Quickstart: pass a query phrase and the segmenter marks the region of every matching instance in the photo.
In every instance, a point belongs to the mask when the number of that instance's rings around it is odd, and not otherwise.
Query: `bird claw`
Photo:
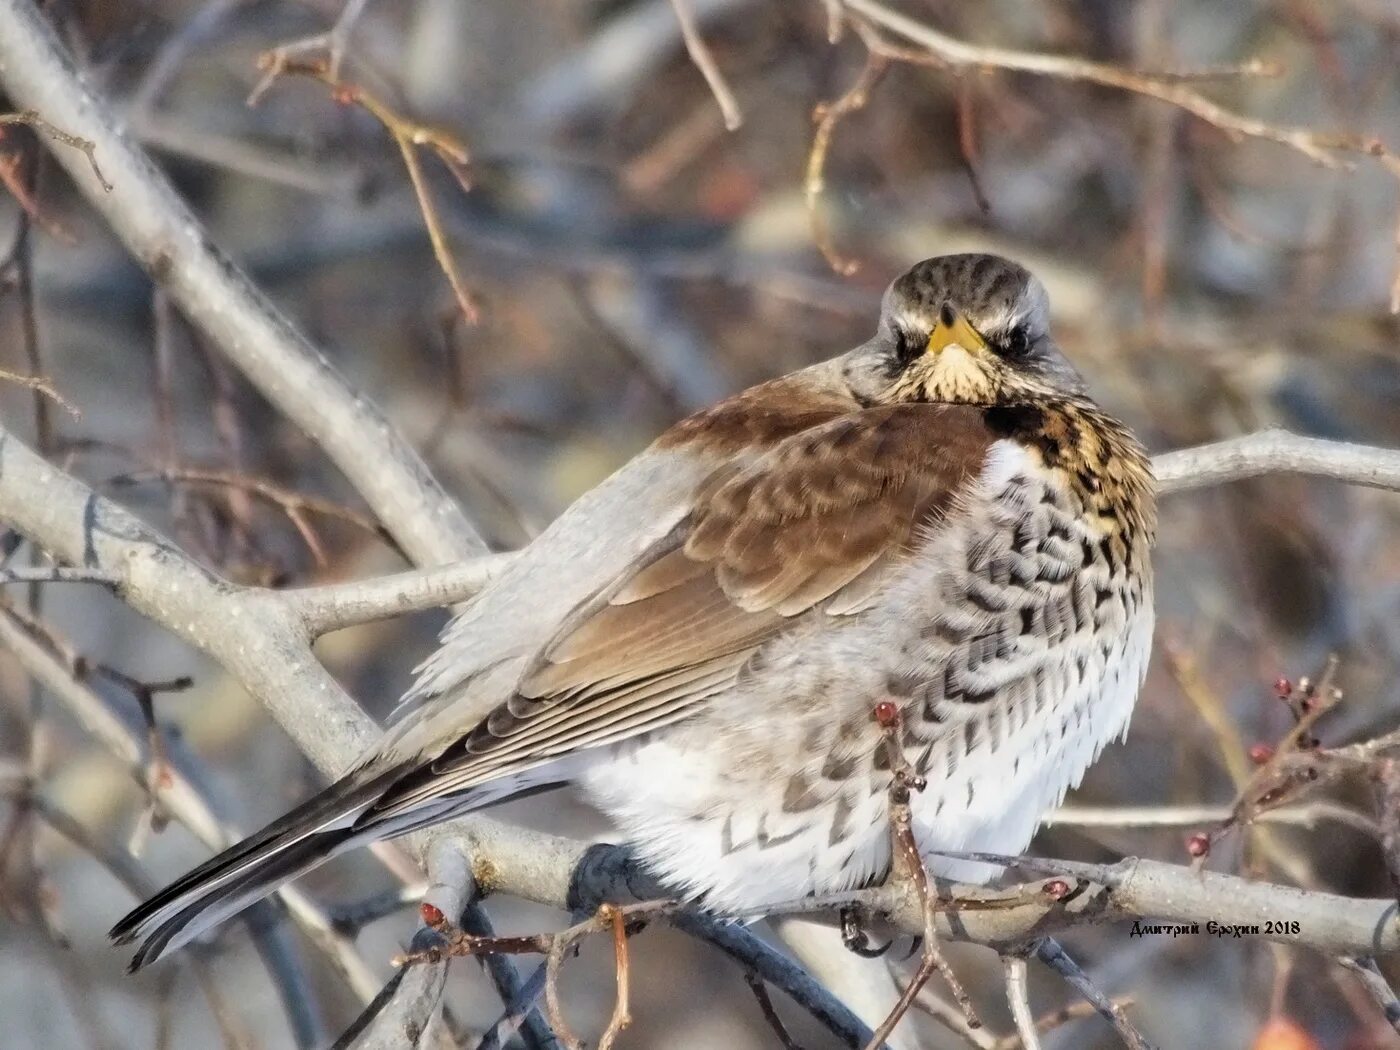
[[[884,956],[892,946],[893,940],[876,947],[871,946],[861,910],[858,905],[847,905],[840,910],[840,925],[843,945],[850,951],[864,958],[878,958]]]

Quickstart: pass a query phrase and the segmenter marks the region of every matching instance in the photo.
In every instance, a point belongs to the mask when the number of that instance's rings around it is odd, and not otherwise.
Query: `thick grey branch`
[[[348,583],[310,587],[279,592],[313,637],[356,624],[391,618],[405,613],[449,606],[471,597],[500,575],[514,556],[508,553],[475,557],[448,565]]]

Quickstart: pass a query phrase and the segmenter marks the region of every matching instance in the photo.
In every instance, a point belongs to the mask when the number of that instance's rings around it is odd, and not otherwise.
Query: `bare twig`
[[[1336,961],[1357,977],[1375,1002],[1381,1009],[1388,1024],[1400,1033],[1400,1002],[1395,991],[1380,971],[1374,959],[1369,956],[1342,956]]]
[[[1043,962],[1058,973],[1082,995],[1107,1020],[1112,1024],[1130,1050],[1152,1050],[1152,1046],[1132,1024],[1119,1004],[1099,991],[1084,972],[1054,939],[1046,938],[1037,943],[1035,954]]]
[[[1080,1000],[1068,1004],[1035,1020],[1035,1029],[1039,1035],[1052,1031],[1070,1022],[1098,1015],[1098,1011],[1092,1003]],[[989,1044],[989,1050],[1025,1050],[1020,1034],[1011,1034],[997,1039]],[[1111,1002],[1121,1010],[1135,1003],[1131,997],[1121,996],[1113,998]]]
[[[821,198],[825,188],[825,174],[826,160],[837,124],[845,117],[864,108],[868,103],[871,92],[885,73],[889,63],[885,56],[874,50],[869,50],[863,67],[847,92],[832,102],[818,104],[813,113],[816,126],[806,164],[804,194],[815,243],[833,270],[846,277],[858,271],[859,263],[840,254],[834,245],[828,224],[821,207]]]
[[[1192,90],[1182,75],[1142,73],[1082,58],[972,44],[951,36],[890,8],[878,0],[844,0],[846,8],[921,48],[952,69],[975,71],[1002,70],[1098,84],[1151,97],[1178,107],[1236,138],[1258,138],[1282,144],[1331,169],[1346,166],[1337,153],[1377,155],[1384,150],[1376,140],[1348,133],[1328,133],[1302,127],[1279,125],[1235,113]],[[1238,66],[1236,75],[1267,75],[1275,70],[1267,63]]]
[[[785,1050],[801,1050],[777,1012],[767,991],[766,986],[762,979],[752,972],[746,972],[744,976],[746,983],[758,1004],[765,1020]]]
[[[470,598],[500,576],[515,558],[513,554],[495,554],[473,558],[440,568],[418,570],[360,581],[302,588],[280,592],[284,601],[312,637],[359,624],[392,618],[410,612],[446,607]]]
[[[62,566],[0,569],[0,584],[31,583],[81,583],[96,584],[108,587],[116,587],[119,581],[116,576],[106,571]]]
[[[29,633],[13,613],[0,610],[0,647],[12,653],[20,665],[60,701],[99,742],[133,770],[145,770],[149,756],[144,729],[123,718],[99,694],[73,676],[67,663]],[[177,820],[211,848],[220,849],[242,837],[238,829],[220,820],[196,784],[182,769],[183,761],[172,763],[170,777],[147,785],[163,811]],[[329,919],[301,890],[287,886],[279,892],[291,915],[328,957],[356,994],[369,999],[379,983],[348,941],[334,932]]]
[[[994,1050],[1001,1042],[995,1033],[984,1027],[971,1028],[961,1008],[937,995],[926,985],[920,992],[914,1003],[914,1008],[940,1025],[956,1036],[965,1044],[978,1050]],[[1012,1037],[1015,1041],[1012,1046],[1019,1047],[1019,1040]]]
[[[93,858],[137,899],[145,899],[157,889],[129,854],[109,846],[105,837],[95,836],[72,815],[40,794],[30,794],[24,803],[36,817],[54,832]],[[189,964],[228,1046],[240,1049],[252,1047],[251,1040],[243,1030],[218,981],[214,979],[205,960],[196,954]],[[289,975],[289,988],[307,999],[306,1007],[311,1010],[313,997],[299,973]],[[296,1024],[295,1006],[287,1004]],[[319,1029],[313,1021],[306,1026],[308,1030]]]
[[[465,144],[453,134],[409,119],[364,87],[342,81],[326,61],[293,59],[288,52],[279,49],[260,55],[259,65],[266,73],[265,84],[284,74],[308,76],[329,85],[337,102],[344,104],[357,104],[382,124],[399,149],[419,206],[435,257],[449,283],[463,316],[468,323],[475,324],[479,319],[479,310],[459,272],[417,153],[418,147],[425,147],[435,154],[464,190],[470,189],[469,154]],[[255,92],[252,104],[260,92]]]
[[[156,481],[168,484],[202,487],[246,493],[280,509],[296,529],[319,566],[329,564],[319,538],[307,517],[307,513],[330,518],[347,523],[382,540],[392,546],[396,546],[392,533],[382,525],[368,517],[332,501],[312,496],[286,488],[268,480],[233,471],[171,466],[159,470],[129,472],[108,479],[107,485],[116,488]]]
[[[25,375],[4,369],[0,369],[0,382],[10,383],[27,388],[49,399],[63,408],[76,420],[81,418],[81,412],[63,397],[48,377]]]
[[[938,947],[937,910],[922,856],[914,837],[911,807],[911,792],[922,790],[926,783],[905,757],[902,744],[903,722],[899,708],[892,702],[884,701],[876,705],[873,716],[881,728],[883,752],[890,769],[891,783],[888,791],[892,846],[890,883],[910,888],[921,917],[922,956],[919,965],[890,1013],[874,1032],[865,1050],[879,1050],[934,973],[940,973],[972,1029],[980,1028],[981,1024],[968,995]]]
[[[1051,812],[1043,822],[1048,826],[1131,828],[1193,827],[1227,821],[1233,812],[1233,804],[1224,805],[1119,807],[1070,806]],[[1261,823],[1279,823],[1312,828],[1325,821],[1342,823],[1364,834],[1379,837],[1379,829],[1375,821],[1361,812],[1335,802],[1316,800],[1263,811],[1254,818]]]
[[[1206,97],[1191,86],[1193,82],[1225,76],[1268,76],[1278,72],[1270,63],[1255,61],[1232,67],[1211,67],[1197,71],[1139,71],[1077,57],[974,44],[957,38],[891,8],[879,0],[841,0],[847,20],[861,32],[871,56],[939,64],[955,74],[984,73],[999,70],[1101,85],[1165,102],[1224,132],[1232,140],[1255,139],[1284,145],[1327,169],[1351,170],[1348,154],[1375,158],[1400,182],[1400,162],[1376,136],[1332,132],[1276,123],[1240,114]],[[877,31],[889,32],[915,46],[914,56],[900,55]],[[1397,263],[1392,290],[1392,310],[1400,310],[1400,267]],[[812,168],[809,160],[808,188],[811,200]],[[1400,250],[1400,229],[1397,225],[1397,246]],[[847,112],[864,104],[848,106]]]
[[[984,190],[979,173],[979,151],[977,137],[974,86],[973,80],[965,78],[957,84],[957,113],[959,150],[972,192],[979,209],[983,214],[991,213],[991,204]]]
[[[255,106],[277,79],[294,61],[303,60],[309,55],[323,55],[325,68],[332,81],[339,81],[342,66],[354,26],[368,4],[368,0],[346,0],[345,6],[330,30],[285,43],[270,50],[258,61],[263,74],[247,99],[247,105]]]
[[[630,1003],[630,966],[625,915],[622,909],[612,905],[605,905],[599,917],[611,927],[614,947],[616,992],[614,1009],[607,1026],[599,1042],[599,1050],[610,1050],[619,1034],[631,1024]]]
[[[439,908],[425,904],[422,909],[426,924],[441,936],[440,942],[401,954],[392,961],[400,967],[437,963],[454,956],[533,953],[546,955],[546,974],[545,993],[551,1025],[564,1045],[572,1050],[580,1050],[581,1043],[564,1018],[558,992],[558,983],[562,965],[586,936],[611,930],[615,953],[617,992],[614,1010],[599,1043],[600,1050],[611,1048],[618,1034],[630,1024],[630,964],[628,960],[626,922],[633,915],[659,915],[676,907],[671,901],[653,901],[621,906],[605,903],[592,916],[559,932],[507,937],[484,937],[471,934],[449,922]]]
[[[743,125],[743,115],[737,101],[715,61],[699,29],[695,16],[690,7],[689,0],[671,0],[689,56],[706,81],[721,111],[727,130],[734,131]]]
[[[94,142],[58,128],[42,117],[36,110],[27,109],[20,113],[0,114],[0,125],[24,124],[42,132],[51,139],[81,152],[85,157],[93,175],[103,190],[110,192],[114,188],[104,175],[96,160],[96,147]]]
[[[1040,1042],[1036,1022],[1029,1003],[1027,981],[1027,964],[1024,956],[1013,954],[1002,955],[1007,997],[1023,1050],[1040,1050]]]

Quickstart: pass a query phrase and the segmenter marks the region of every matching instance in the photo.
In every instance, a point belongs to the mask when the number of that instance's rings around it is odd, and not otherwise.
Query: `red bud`
[[[1070,885],[1064,879],[1052,879],[1043,885],[1042,890],[1047,896],[1054,900],[1062,900],[1070,893]]]

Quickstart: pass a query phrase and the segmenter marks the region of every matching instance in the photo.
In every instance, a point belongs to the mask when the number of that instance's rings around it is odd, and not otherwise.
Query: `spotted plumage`
[[[117,924],[118,940],[143,939],[136,965],[164,954],[327,856],[557,783],[576,782],[668,883],[716,908],[752,916],[773,901],[854,886],[882,876],[890,863],[886,804],[891,765],[871,710],[885,700],[901,708],[905,750],[929,784],[912,802],[916,836],[938,872],[975,879],[988,869],[937,857],[935,850],[1017,851],[1108,741],[1125,730],[1150,651],[1153,500],[1147,458],[1129,431],[1095,404],[1050,337],[1045,291],[1025,269],[993,256],[950,256],[922,262],[890,285],[875,337],[841,357],[751,389],[685,420],[564,514],[448,630],[381,746],[355,771],[276,825],[196,870]]]

